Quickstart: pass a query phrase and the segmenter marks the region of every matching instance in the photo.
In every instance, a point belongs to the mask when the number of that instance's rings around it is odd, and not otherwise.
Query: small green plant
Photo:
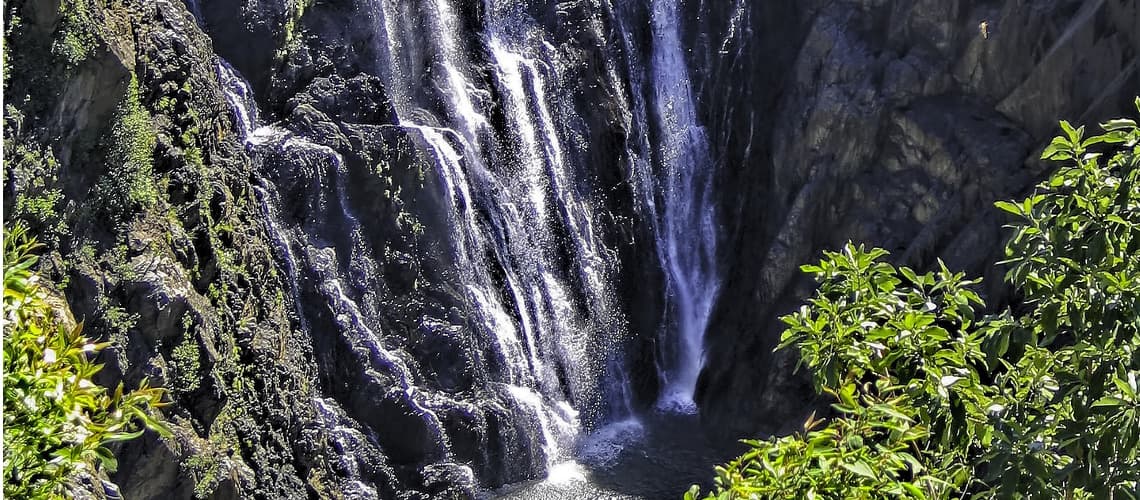
[[[162,406],[163,390],[150,388],[145,379],[137,390],[125,393],[122,384],[111,394],[91,381],[103,366],[93,362],[92,357],[109,344],[94,342],[82,335],[82,325],[68,324],[58,302],[51,301],[38,276],[30,270],[38,260],[32,253],[36,246],[23,227],[15,226],[4,237],[4,461],[4,495],[10,498],[61,498],[67,495],[72,476],[80,471],[97,472],[100,467],[113,470],[117,463],[106,445],[112,442],[132,439],[141,435],[146,427],[167,436],[170,432],[156,416],[156,409]]]
[[[109,297],[103,295],[98,298],[99,310],[98,308],[99,318],[103,326],[110,333],[111,339],[115,342],[120,342],[125,343],[128,338],[130,330],[137,324],[139,318],[137,313],[133,314],[128,312],[125,308],[114,303]]]
[[[797,312],[782,318],[787,325],[779,348],[797,347],[818,391],[834,396],[837,417],[826,423],[811,417],[800,434],[748,443],[752,450],[717,470],[716,490],[709,498],[1127,498],[1140,499],[1140,130],[1134,120],[1120,119],[1101,124],[1105,134],[1085,138],[1085,129],[1061,122],[1065,135],[1054,139],[1041,157],[1066,164],[1023,202],[998,202],[997,207],[1018,218],[1006,251],[1011,268],[1006,279],[1024,295],[1024,308],[981,317],[982,300],[969,288],[975,283],[941,265],[937,273],[921,274],[880,261],[886,251],[848,245],[840,252],[827,252],[819,264],[802,267],[821,283],[816,295]],[[701,493],[695,486],[685,496],[690,500]]]
[[[177,344],[172,351],[171,363],[173,387],[180,391],[189,393],[199,389],[201,377],[200,349],[192,335],[192,328],[184,330],[186,338]]]
[[[117,224],[125,222],[136,212],[152,208],[158,203],[159,193],[153,171],[153,155],[157,139],[149,113],[141,104],[139,86],[133,75],[126,94],[120,104],[109,140],[107,160],[109,168],[97,187],[102,208],[108,217]]]
[[[87,59],[98,41],[98,37],[92,27],[96,25],[92,20],[86,0],[62,0],[59,7],[60,23],[52,49],[55,54],[62,59],[68,67],[73,67]]]
[[[63,192],[58,186],[57,178],[59,167],[58,162],[49,150],[33,145],[27,144],[15,138],[9,138],[4,141],[6,162],[5,177],[17,187],[14,210],[11,214],[11,218],[25,221],[39,236],[41,242],[54,247],[68,230],[62,213]]]
[[[195,478],[194,498],[204,499],[209,498],[211,493],[217,488],[218,480],[218,473],[222,467],[221,458],[211,452],[193,455],[181,464],[185,470],[189,471],[191,477]]]
[[[170,96],[163,96],[159,98],[157,105],[157,110],[161,113],[168,115],[174,115],[177,104],[177,100]]]
[[[282,46],[279,48],[276,55],[278,59],[283,59],[290,51],[294,49],[300,44],[299,29],[305,10],[312,4],[313,0],[295,0],[288,5],[288,13],[283,25],[282,30],[284,37]]]
[[[4,29],[4,34],[3,47],[0,56],[3,60],[1,66],[2,66],[3,86],[7,89],[12,69],[9,39],[10,41],[13,37],[13,34],[17,32],[23,24],[22,19],[16,15],[11,15]]]
[[[61,189],[46,189],[38,194],[32,194],[24,192],[17,195],[16,206],[16,213],[20,214],[19,217],[39,224],[56,239],[66,231],[65,227],[58,212],[58,208],[63,197]]]

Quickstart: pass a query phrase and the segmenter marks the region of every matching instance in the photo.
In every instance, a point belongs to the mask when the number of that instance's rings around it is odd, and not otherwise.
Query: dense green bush
[[[810,418],[800,434],[749,443],[752,450],[717,470],[716,489],[708,498],[1140,498],[1140,212],[1140,131],[1134,121],[1122,119],[1103,124],[1104,134],[1086,138],[1084,129],[1061,122],[1065,135],[1055,139],[1041,156],[1064,165],[1021,203],[1001,202],[996,206],[1018,218],[1007,246],[1008,281],[1023,295],[1018,311],[981,317],[982,300],[969,287],[975,283],[945,269],[925,274],[879,261],[887,252],[848,245],[840,252],[827,252],[820,264],[802,267],[821,283],[818,292],[798,311],[781,319],[787,324],[780,348],[796,347],[818,390],[834,396],[837,417],[827,422]],[[685,498],[695,498],[700,492],[694,487]]]
[[[60,0],[59,5],[60,20],[51,50],[70,68],[78,65],[88,58],[99,42],[99,38],[94,31],[95,22],[93,22],[87,0]]]
[[[31,252],[35,247],[21,226],[5,234],[4,242],[3,441],[4,496],[11,498],[54,498],[66,496],[76,473],[96,472],[100,466],[113,471],[116,461],[105,445],[112,442],[132,439],[142,434],[145,426],[167,435],[167,429],[155,416],[155,409],[161,406],[162,390],[148,387],[145,380],[139,389],[125,394],[121,385],[111,394],[90,380],[103,367],[90,359],[107,345],[95,343],[82,335],[82,324],[73,324],[63,303],[52,298],[38,282],[40,278],[30,270],[37,259]]]
[[[99,181],[96,192],[101,214],[117,225],[127,222],[138,213],[154,208],[158,202],[160,194],[153,170],[155,145],[157,138],[150,112],[142,105],[139,84],[133,75],[126,92],[118,107],[110,135],[107,139],[107,159],[108,171]]]

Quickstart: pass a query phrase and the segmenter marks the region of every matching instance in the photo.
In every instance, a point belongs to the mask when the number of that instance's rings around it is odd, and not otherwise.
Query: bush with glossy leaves
[[[3,452],[4,496],[10,498],[61,498],[69,495],[77,473],[85,472],[95,474],[101,468],[112,471],[117,463],[106,444],[138,437],[148,428],[167,436],[169,431],[157,417],[156,408],[163,406],[161,389],[148,387],[145,381],[135,391],[125,392],[121,384],[111,393],[91,381],[102,367],[91,359],[108,344],[96,343],[82,335],[82,325],[67,320],[70,314],[58,309],[66,306],[52,301],[32,269],[38,259],[32,252],[36,246],[21,226],[15,226],[4,238],[4,290],[3,389],[4,405]]]
[[[748,443],[752,450],[717,470],[716,489],[707,498],[1140,498],[1140,129],[1132,119],[1118,119],[1100,125],[1105,133],[1086,138],[1084,129],[1062,122],[1063,135],[1053,140],[1041,157],[1064,165],[1024,201],[996,203],[1017,219],[1007,248],[1008,282],[1021,293],[1024,308],[983,317],[978,313],[984,305],[963,275],[946,269],[924,274],[880,261],[887,252],[848,244],[841,252],[826,252],[821,263],[802,267],[820,282],[819,290],[800,310],[781,319],[787,324],[779,348],[797,348],[819,391],[834,396],[837,417],[827,422],[811,417],[799,434]],[[688,500],[700,495],[696,486],[685,495]]]

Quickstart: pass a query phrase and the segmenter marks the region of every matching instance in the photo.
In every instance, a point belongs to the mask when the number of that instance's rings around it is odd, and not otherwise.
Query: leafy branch
[[[820,263],[801,267],[821,284],[813,297],[799,310],[782,318],[786,326],[778,349],[798,348],[801,365],[811,370],[816,390],[833,396],[836,418],[826,423],[811,416],[800,434],[748,442],[752,450],[717,470],[716,490],[706,498],[726,499],[745,498],[1140,498],[1140,227],[1140,129],[1134,119],[1115,119],[1100,125],[1105,133],[1086,138],[1086,129],[1061,122],[1063,133],[1047,146],[1041,158],[1063,163],[1061,168],[1023,201],[995,203],[1017,219],[1006,249],[1007,281],[1023,294],[1026,312],[980,316],[985,304],[971,288],[977,283],[947,269],[940,260],[938,271],[924,274],[881,261],[887,251],[848,244],[839,252],[826,252]],[[694,486],[685,496],[694,499],[701,493]]]

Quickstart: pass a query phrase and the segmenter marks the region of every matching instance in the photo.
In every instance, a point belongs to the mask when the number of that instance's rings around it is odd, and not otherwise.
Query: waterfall
[[[558,64],[539,27],[513,2],[485,3],[485,27],[480,41],[490,55],[493,73],[487,80],[468,73],[470,48],[450,2],[436,0],[416,10],[399,1],[379,1],[387,58],[382,65],[399,121],[432,157],[450,202],[452,237],[469,302],[505,371],[506,393],[534,424],[542,439],[548,467],[568,458],[581,428],[629,411],[623,382],[614,369],[626,325],[614,301],[613,278],[616,262],[602,243],[594,223],[596,209],[568,157],[551,90],[558,77]],[[502,96],[505,130],[494,130],[488,123],[486,107],[492,93]],[[423,76],[411,56],[422,55],[431,69]],[[435,91],[421,97],[406,89],[426,87]]]
[[[653,113],[656,117],[658,175],[649,177],[655,185],[649,191],[659,196],[659,202],[646,201],[657,214],[656,242],[662,266],[666,273],[672,326],[679,341],[676,356],[662,374],[665,388],[659,406],[695,412],[693,396],[703,354],[703,339],[720,284],[716,266],[716,246],[718,230],[712,190],[712,164],[703,127],[697,121],[695,104],[682,45],[678,0],[652,0],[651,19],[653,37],[651,62]]]
[[[695,411],[694,392],[703,357],[703,338],[721,285],[716,263],[717,225],[712,174],[713,166],[705,133],[696,116],[696,106],[682,42],[678,0],[648,0],[650,38],[648,47],[642,48],[634,34],[642,14],[626,3],[606,7],[618,25],[620,49],[627,61],[628,71],[623,75],[629,97],[626,108],[631,117],[631,133],[627,140],[632,185],[641,203],[640,214],[653,235],[657,254],[666,282],[667,316],[661,336],[666,341],[657,366],[663,389],[658,401],[658,409],[688,413]]]
[[[329,172],[331,179],[321,183],[333,185],[340,217],[347,223],[351,269],[339,269],[335,250],[331,248],[318,249],[308,241],[308,236],[288,229],[281,224],[279,213],[280,198],[273,183],[260,173],[253,187],[258,199],[266,229],[282,263],[290,292],[297,309],[297,321],[302,330],[311,335],[309,321],[301,306],[299,278],[307,269],[327,303],[342,334],[352,337],[352,343],[363,347],[370,364],[396,376],[397,389],[409,407],[432,431],[434,442],[444,457],[450,456],[449,439],[436,412],[416,385],[410,370],[402,359],[386,349],[355,300],[345,288],[349,275],[377,276],[374,262],[364,254],[361,224],[349,207],[346,191],[347,174],[342,156],[329,147],[313,143],[271,125],[259,125],[257,110],[249,84],[225,60],[218,62],[217,73],[246,146],[255,153],[262,148],[275,151],[295,151],[299,157],[312,162],[317,170]],[[359,431],[346,425],[347,418],[336,408],[336,402],[326,398],[315,398],[313,404],[335,447],[348,478],[347,487],[354,498],[377,498],[376,491],[362,481],[357,465],[370,462],[362,453],[363,444],[368,438]],[[308,249],[302,264],[293,246]]]
[[[336,403],[322,398],[316,398],[313,403],[324,426],[330,430],[330,438],[341,455],[338,459],[338,467],[345,471],[347,476],[353,479],[347,482],[347,486],[343,492],[344,498],[355,498],[367,500],[379,499],[377,492],[370,486],[359,480],[362,475],[360,469],[360,462],[353,457],[354,451],[365,447],[368,439],[359,431],[342,423],[346,419],[336,408]]]
[[[459,9],[476,7],[442,0],[371,0],[376,62],[398,128],[411,139],[428,165],[446,212],[446,235],[461,296],[478,353],[473,362],[486,370],[489,408],[506,408],[541,468],[579,477],[565,462],[577,458],[601,465],[615,458],[623,442],[641,436],[642,425],[633,408],[624,347],[630,334],[616,283],[620,262],[603,235],[604,199],[589,166],[582,164],[582,120],[567,96],[577,83],[566,77],[565,52],[524,6],[511,0],[483,0],[474,29]],[[682,45],[677,0],[651,0],[650,41],[634,36],[634,22],[606,3],[620,36],[604,64],[614,85],[629,84],[613,93],[628,120],[626,161],[641,223],[647,225],[666,283],[667,317],[660,339],[672,344],[657,361],[664,388],[659,406],[690,413],[702,354],[702,340],[719,286],[715,262],[717,230],[708,144],[698,120]],[[473,416],[479,409],[422,386],[405,351],[387,345],[372,292],[383,276],[367,245],[367,221],[354,212],[348,193],[349,171],[341,152],[274,125],[261,125],[248,83],[223,60],[217,70],[247,148],[255,155],[283,155],[299,181],[263,170],[254,188],[273,244],[286,274],[301,329],[312,329],[303,300],[318,299],[341,337],[394,385],[389,391],[427,431],[442,462],[455,460],[444,412],[457,408]],[[344,423],[345,416],[333,398],[319,397],[313,405],[346,461],[353,462],[351,443],[370,439]],[[300,182],[320,220],[333,224],[282,223],[282,182]],[[628,76],[619,79],[616,53],[627,59]]]

